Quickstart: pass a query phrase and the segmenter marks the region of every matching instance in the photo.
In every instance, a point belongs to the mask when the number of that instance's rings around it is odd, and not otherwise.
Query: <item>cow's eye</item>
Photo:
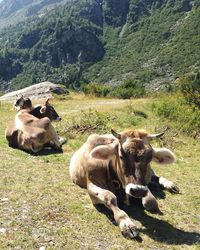
[[[123,157],[123,156],[121,155],[119,156],[122,161]]]

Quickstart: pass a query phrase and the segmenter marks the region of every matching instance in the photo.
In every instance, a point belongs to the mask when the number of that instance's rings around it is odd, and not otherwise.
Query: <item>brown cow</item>
[[[10,123],[6,130],[6,139],[8,140],[9,146],[22,149],[27,151],[36,152],[40,150],[46,145],[50,146],[59,151],[61,151],[61,145],[66,141],[62,138],[59,138],[52,125],[50,120],[56,120],[58,121],[62,119],[58,115],[53,107],[49,104],[48,99],[44,105],[34,108],[29,98],[24,99],[22,95],[15,103],[14,105],[18,112],[15,117],[14,121]]]
[[[134,130],[132,131],[126,131],[118,134],[112,130],[112,135],[91,135],[79,150],[72,156],[70,164],[70,175],[73,182],[83,188],[87,189],[93,204],[103,204],[107,207],[112,210],[115,220],[119,226],[123,235],[130,238],[134,238],[138,236],[138,232],[134,224],[127,214],[118,207],[116,195],[117,189],[125,190],[126,198],[126,203],[129,204],[129,198],[132,197],[141,198],[144,207],[148,210],[154,211],[158,209],[158,204],[156,199],[148,188],[148,184],[152,181],[156,181],[162,186],[172,192],[179,192],[178,187],[172,182],[162,177],[157,177],[149,165],[152,160],[163,165],[175,162],[175,156],[169,149],[163,148],[154,148],[150,145],[149,141],[153,138],[160,136],[162,134],[152,135],[143,130]]]

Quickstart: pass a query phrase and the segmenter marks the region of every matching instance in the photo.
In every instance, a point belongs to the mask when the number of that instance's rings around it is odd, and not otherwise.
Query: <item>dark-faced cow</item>
[[[14,120],[8,126],[6,130],[6,138],[10,146],[14,148],[19,148],[26,151],[37,152],[39,151],[46,145],[50,146],[59,151],[62,151],[61,146],[64,142],[64,138],[59,138],[54,128],[51,123],[52,120],[61,120],[54,108],[49,104],[48,99],[44,104],[37,107],[36,108],[32,106],[32,103],[29,98],[24,98],[22,96],[15,102],[14,106],[18,111],[16,115]]]
[[[126,197],[126,203],[129,204],[129,198],[132,197],[141,198],[143,206],[148,210],[155,211],[158,209],[158,204],[156,199],[148,188],[148,184],[152,181],[156,181],[162,186],[172,192],[179,192],[179,190],[174,183],[162,177],[156,176],[150,166],[152,160],[160,164],[169,164],[175,162],[175,156],[169,149],[163,148],[153,148],[148,141],[160,135],[151,135],[143,130],[132,130],[130,131],[126,131],[119,134],[113,131],[111,135],[91,135],[79,150],[72,156],[70,164],[70,175],[73,182],[83,188],[87,189],[93,204],[103,204],[107,207],[112,210],[115,220],[119,226],[123,235],[130,238],[134,238],[138,236],[138,232],[133,222],[125,212],[118,207],[116,192],[119,188],[125,191]]]
[[[61,118],[56,111],[53,106],[49,104],[49,98],[43,103],[45,104],[33,106],[31,100],[28,98],[24,98],[22,94],[15,102],[13,105],[14,108],[18,111],[24,109],[28,110],[29,108],[29,113],[34,116],[40,119],[46,117],[47,117],[52,121],[61,121]]]

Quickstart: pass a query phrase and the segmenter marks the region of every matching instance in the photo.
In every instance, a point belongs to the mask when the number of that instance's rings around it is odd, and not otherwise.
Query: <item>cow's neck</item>
[[[25,113],[32,113],[30,112],[34,109],[31,107],[30,108],[22,109],[21,108],[18,112],[18,114]]]
[[[109,161],[109,169],[112,180],[113,179],[119,182],[120,182],[120,186],[123,188],[125,188],[125,182],[123,177],[124,175],[122,171],[121,164],[119,157],[119,155],[117,155],[117,156],[113,158],[113,159]]]
[[[42,118],[45,116],[40,112],[41,106],[42,105],[38,106],[32,109],[30,112],[32,115],[38,118]]]

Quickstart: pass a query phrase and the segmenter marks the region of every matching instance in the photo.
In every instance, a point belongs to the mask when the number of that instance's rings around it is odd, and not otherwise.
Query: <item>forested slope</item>
[[[172,82],[178,76],[199,70],[199,63],[200,53],[199,49],[200,35],[200,5],[199,1],[180,0],[176,1],[168,0],[127,0],[123,1],[117,0],[87,0],[81,1],[76,0],[67,2],[64,6],[55,8],[43,16],[32,16],[28,22],[22,22],[1,32],[0,37],[0,82],[5,84],[10,83],[10,88],[15,89],[46,80],[62,83],[68,86],[78,86],[81,82],[85,83],[93,81],[100,83],[121,83],[130,78],[150,88],[155,88]]]

